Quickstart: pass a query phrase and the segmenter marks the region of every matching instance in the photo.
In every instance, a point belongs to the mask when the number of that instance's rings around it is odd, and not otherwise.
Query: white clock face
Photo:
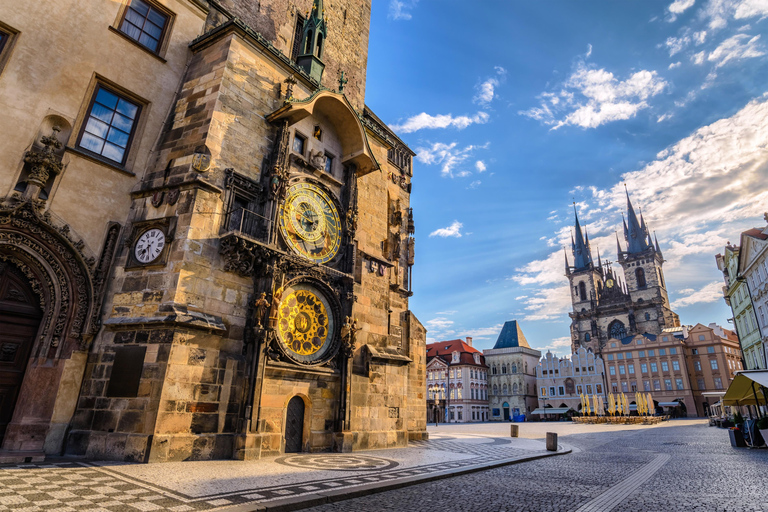
[[[165,235],[160,229],[152,228],[143,233],[139,238],[135,245],[134,252],[136,260],[141,263],[149,263],[157,259],[160,255],[165,245]]]

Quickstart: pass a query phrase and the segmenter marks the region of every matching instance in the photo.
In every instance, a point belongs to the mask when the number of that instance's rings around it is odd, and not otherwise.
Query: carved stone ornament
[[[167,191],[166,198],[166,203],[171,206],[175,204],[178,200],[180,196],[180,190],[179,188],[175,188]]]
[[[164,191],[162,191],[158,190],[153,193],[151,197],[151,203],[153,207],[158,208],[162,205],[164,197]]]
[[[41,324],[39,341],[33,349],[32,357],[54,357],[67,356],[72,350],[85,348],[90,338],[92,316],[98,308],[94,307],[96,292],[94,286],[95,258],[85,255],[83,242],[72,237],[68,226],[55,223],[49,213],[41,213],[35,202],[10,200],[0,205],[0,259],[11,262],[21,270],[40,299],[44,315]],[[107,272],[107,263],[99,267],[103,273]],[[116,238],[111,244],[116,246]],[[102,282],[107,278],[105,273]]]
[[[27,183],[35,185],[41,189],[45,187],[51,175],[56,175],[60,173],[63,167],[60,157],[53,152],[63,147],[56,137],[61,128],[54,126],[52,135],[42,137],[41,141],[44,147],[42,150],[32,149],[25,154],[24,160],[30,167],[30,172],[27,178]]]
[[[192,162],[191,167],[196,171],[201,173],[206,171],[210,168],[211,160],[211,156],[206,154],[200,153],[195,153],[192,158]]]

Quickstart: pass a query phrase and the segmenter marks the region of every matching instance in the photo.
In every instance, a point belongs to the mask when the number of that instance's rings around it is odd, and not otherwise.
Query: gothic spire
[[[620,242],[617,231],[616,233],[615,231],[617,246],[617,258],[621,256],[622,250],[620,243]]]
[[[625,237],[628,245],[627,252],[631,254],[634,253],[639,253],[649,248],[647,233],[644,222],[640,223],[632,205],[628,192],[626,190],[627,200],[627,206],[628,226],[625,221]]]
[[[299,56],[297,58],[296,63],[313,79],[319,83],[321,80],[325,65],[322,60],[327,30],[324,14],[323,0],[314,0],[311,12],[304,24],[302,40]]]
[[[573,245],[574,263],[574,269],[580,270],[592,267],[592,261],[590,252],[582,234],[582,230],[579,222],[575,204],[574,202],[575,228],[575,235],[576,239]]]
[[[565,247],[563,247],[565,260],[565,269],[566,275],[570,275],[570,268],[567,255],[567,251],[566,251]]]
[[[661,252],[658,241],[656,235],[655,230],[653,236],[654,236],[655,248],[656,252],[661,256]]]

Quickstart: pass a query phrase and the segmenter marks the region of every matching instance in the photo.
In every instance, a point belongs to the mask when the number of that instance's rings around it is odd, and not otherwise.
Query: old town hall
[[[624,281],[612,268],[610,262],[603,263],[598,253],[597,264],[593,260],[588,234],[583,231],[576,213],[572,244],[573,266],[569,265],[567,253],[565,259],[565,273],[569,280],[573,310],[569,315],[571,319],[571,342],[574,353],[581,346],[599,353],[609,339],[622,339],[639,334],[660,334],[664,328],[680,326],[678,315],[671,310],[662,267],[664,260],[657,241],[652,236],[641,214],[638,218],[627,193],[627,216],[623,223],[626,251],[622,247],[617,235],[617,257],[623,271]]]
[[[409,309],[415,232],[410,202],[413,152],[364,104],[371,0],[123,0],[82,6],[77,0],[19,2],[0,0],[0,104],[4,113],[0,145],[0,371],[0,461],[29,460],[60,454],[114,460],[153,461],[255,458],[287,452],[367,449],[400,446],[425,437],[425,330]]]

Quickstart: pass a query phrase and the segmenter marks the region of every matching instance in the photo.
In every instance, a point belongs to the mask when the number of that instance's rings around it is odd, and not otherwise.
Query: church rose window
[[[610,338],[621,339],[627,336],[626,328],[622,322],[617,320],[612,322],[609,328]]]

